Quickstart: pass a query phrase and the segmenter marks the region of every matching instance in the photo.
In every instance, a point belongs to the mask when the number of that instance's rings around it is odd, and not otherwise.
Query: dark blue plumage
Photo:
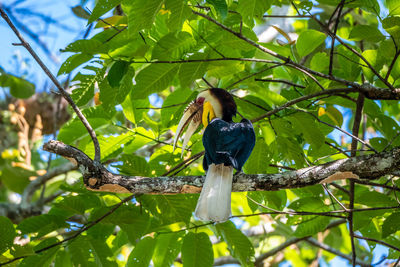
[[[250,121],[246,119],[242,119],[241,123],[228,122],[218,118],[212,121],[206,128],[203,135],[203,143],[205,150],[205,154],[203,162],[203,168],[207,171],[209,165],[213,163],[217,165],[223,163],[227,166],[233,166],[236,170],[241,171],[242,167],[246,161],[248,159],[255,144],[255,135],[253,127]]]

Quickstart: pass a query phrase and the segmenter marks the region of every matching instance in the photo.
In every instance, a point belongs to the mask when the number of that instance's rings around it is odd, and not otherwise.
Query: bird
[[[205,128],[203,134],[202,140],[205,151],[203,162],[203,168],[206,172],[206,177],[195,211],[195,217],[203,221],[212,221],[217,223],[221,223],[227,221],[231,214],[231,197],[233,174],[233,168],[240,172],[243,166],[249,157],[255,145],[256,138],[253,126],[249,120],[244,118],[238,123],[233,122],[233,118],[237,112],[237,107],[232,95],[226,90],[219,88],[209,88],[199,93],[195,99],[186,108],[182,117],[179,121],[173,145],[173,151],[175,149],[178,139],[187,126],[187,130],[183,138],[181,157],[191,137],[202,123]]]

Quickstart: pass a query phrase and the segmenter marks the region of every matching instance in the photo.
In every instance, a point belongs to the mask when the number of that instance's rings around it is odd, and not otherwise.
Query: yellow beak
[[[203,107],[202,122],[204,127],[208,127],[207,126],[211,121],[213,119],[216,117],[215,114],[214,110],[211,104],[211,103],[206,101],[205,103],[204,101]]]

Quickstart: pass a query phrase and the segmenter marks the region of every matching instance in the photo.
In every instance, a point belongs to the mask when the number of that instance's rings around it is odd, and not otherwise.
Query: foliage
[[[58,74],[72,74],[72,97],[97,134],[102,154],[101,162],[120,174],[154,177],[169,175],[204,175],[200,158],[170,174],[171,169],[182,161],[180,148],[172,151],[171,139],[185,107],[199,91],[212,86],[227,89],[234,95],[240,114],[254,121],[257,140],[253,153],[244,167],[244,172],[249,174],[276,173],[324,163],[350,156],[349,149],[358,154],[370,154],[400,146],[400,104],[396,101],[362,99],[364,105],[359,135],[367,143],[351,147],[352,138],[334,127],[352,132],[359,92],[332,93],[299,101],[269,117],[264,114],[292,100],[325,90],[351,87],[352,82],[361,85],[365,83],[389,90],[400,87],[400,32],[399,23],[400,5],[394,0],[379,5],[377,0],[348,2],[341,9],[339,0],[303,1],[272,0],[231,1],[153,0],[98,0],[90,16],[79,16],[101,29],[93,37],[72,42],[62,51],[70,56],[60,67]],[[350,231],[343,223],[326,230],[339,219],[325,214],[342,209],[336,202],[359,209],[398,206],[399,178],[395,175],[384,175],[372,185],[355,184],[354,202],[348,194],[351,187],[349,181],[338,181],[339,187],[328,187],[337,201],[320,185],[266,192],[232,193],[232,220],[218,225],[198,222],[193,216],[198,194],[137,196],[78,236],[50,249],[40,250],[71,236],[85,225],[95,221],[117,205],[126,195],[88,191],[82,183],[80,172],[69,170],[46,181],[46,187],[36,189],[27,202],[27,186],[47,168],[47,162],[38,148],[42,141],[33,138],[33,128],[22,128],[25,112],[11,107],[1,111],[1,130],[7,129],[10,142],[1,143],[0,174],[0,200],[4,206],[18,193],[22,199],[18,217],[0,209],[0,222],[0,263],[25,255],[18,263],[23,266],[210,266],[216,261],[225,259],[243,266],[253,266],[255,261],[262,262],[264,253],[293,238],[299,238],[295,252],[292,248],[271,255],[275,264],[285,261],[294,266],[306,266],[321,256],[323,261],[330,262],[336,255],[325,251],[320,255],[319,248],[302,241],[309,237],[317,237],[320,242],[343,254],[351,255]],[[400,248],[399,221],[400,213],[392,208],[355,212],[352,220],[356,233]],[[81,150],[93,158],[95,154],[91,137],[77,117],[73,117],[58,130],[58,139]],[[278,7],[286,7],[287,14],[297,16],[291,20],[292,27],[279,29],[280,34],[269,43],[257,43],[256,31],[264,28]],[[35,88],[31,83],[0,70],[0,84],[15,98],[26,98],[33,94]],[[368,247],[355,238],[355,249],[358,260],[371,263],[376,242],[369,240]],[[193,136],[186,158],[203,151],[200,131]],[[66,159],[58,158],[50,162],[50,170],[67,165]],[[396,260],[400,255],[396,249],[390,248],[387,257],[389,261]],[[268,226],[260,234],[247,234],[260,226]],[[342,42],[336,41],[331,51],[332,37],[336,32]],[[85,11],[84,7],[74,7],[74,12]],[[21,140],[29,143],[27,151]],[[26,210],[26,205],[40,211]],[[301,214],[308,211],[322,214]],[[337,212],[338,217],[349,213]],[[28,135],[17,134],[26,130]]]

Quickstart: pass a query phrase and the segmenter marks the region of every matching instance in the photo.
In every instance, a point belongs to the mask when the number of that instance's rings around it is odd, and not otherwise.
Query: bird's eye
[[[205,100],[205,98],[203,97],[199,97],[196,99],[196,103],[200,105],[204,105],[203,104]]]

